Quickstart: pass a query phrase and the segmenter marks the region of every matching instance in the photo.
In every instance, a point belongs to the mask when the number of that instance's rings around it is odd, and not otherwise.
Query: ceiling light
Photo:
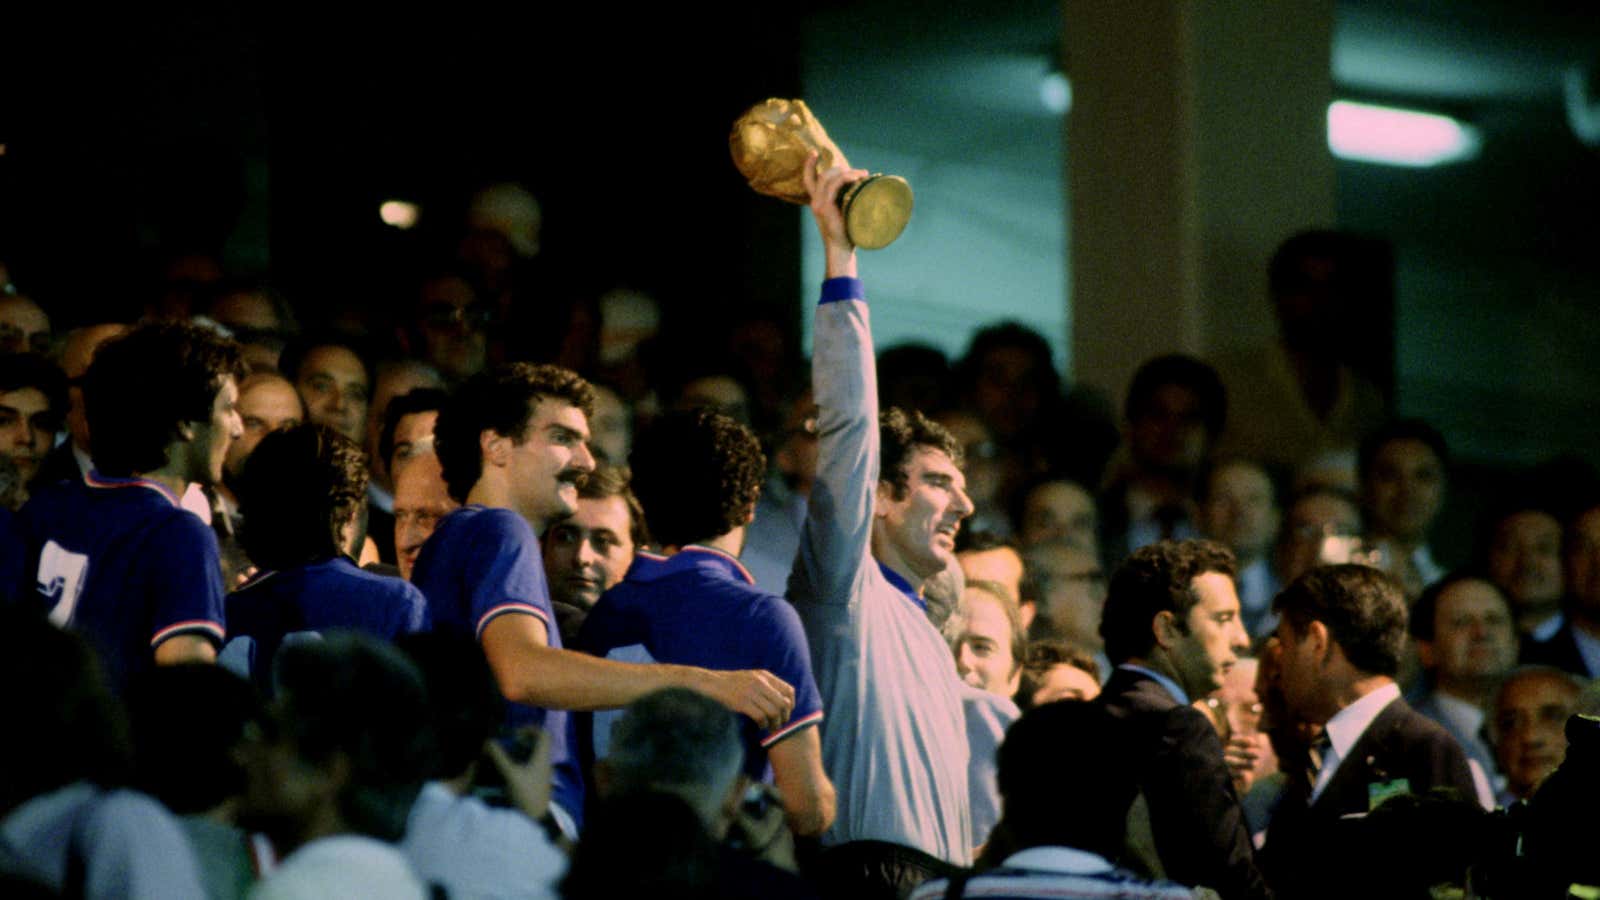
[[[1409,167],[1430,167],[1475,158],[1482,144],[1476,129],[1447,116],[1397,108],[1345,101],[1335,101],[1328,108],[1328,144],[1333,154],[1343,159]]]

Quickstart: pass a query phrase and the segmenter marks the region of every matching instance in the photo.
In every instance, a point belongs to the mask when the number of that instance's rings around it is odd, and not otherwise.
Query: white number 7
[[[48,616],[50,621],[59,627],[64,627],[70,622],[82,591],[89,560],[87,555],[70,552],[52,540],[46,542],[41,553],[38,571],[37,585],[39,592],[47,597],[55,598],[56,602]]]

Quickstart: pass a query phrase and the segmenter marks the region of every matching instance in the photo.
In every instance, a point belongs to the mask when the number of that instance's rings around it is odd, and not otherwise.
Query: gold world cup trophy
[[[802,100],[769,99],[748,109],[734,124],[730,136],[730,148],[735,165],[756,192],[801,205],[808,205],[810,199],[803,182],[803,168],[810,152],[818,153],[816,165],[818,174],[834,166],[849,167],[847,160]],[[838,199],[852,244],[863,249],[879,249],[893,242],[905,228],[912,214],[913,196],[909,183],[899,176],[874,174],[843,189]]]

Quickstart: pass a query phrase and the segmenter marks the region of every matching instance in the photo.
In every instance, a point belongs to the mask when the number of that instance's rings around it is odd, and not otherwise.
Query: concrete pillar
[[[1334,0],[1063,0],[1064,68],[1074,88],[1066,141],[1074,381],[1106,390],[1118,401],[1139,362],[1163,352],[1182,351],[1201,355],[1269,342],[1276,333],[1266,289],[1266,267],[1275,246],[1292,232],[1335,222],[1334,162],[1325,144],[1326,108],[1332,97],[1330,58]]]

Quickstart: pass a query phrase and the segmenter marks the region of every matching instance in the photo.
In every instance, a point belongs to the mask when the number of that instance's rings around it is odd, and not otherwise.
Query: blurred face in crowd
[[[1574,617],[1590,623],[1600,623],[1600,506],[1586,511],[1574,519],[1566,541],[1567,580],[1574,602],[1571,611]]]
[[[105,323],[76,329],[69,333],[62,351],[61,365],[69,381],[69,405],[66,417],[66,427],[76,447],[87,452],[89,445],[89,432],[85,412],[82,388],[78,384],[87,371],[94,352],[103,342],[127,332],[127,325]]]
[[[417,332],[421,339],[420,354],[449,380],[460,381],[483,370],[487,362],[487,329],[492,316],[489,308],[465,280],[453,275],[429,279],[419,290],[417,320]]]
[[[309,421],[329,427],[363,446],[368,410],[370,387],[365,368],[360,358],[348,348],[336,345],[315,347],[307,353],[299,368],[296,386],[305,404]]]
[[[1000,696],[1011,697],[1016,693],[1022,668],[1017,658],[1012,626],[1003,599],[986,590],[969,587],[961,596],[961,628],[954,648],[958,673],[968,685]]]
[[[1224,678],[1221,686],[1212,696],[1216,701],[1214,717],[1225,737],[1254,735],[1259,731],[1263,714],[1263,703],[1257,691],[1257,684],[1259,676],[1259,663],[1255,657],[1241,657]]]
[[[230,445],[223,468],[228,476],[237,476],[242,470],[244,462],[263,438],[273,431],[292,427],[301,423],[304,413],[299,395],[287,380],[272,374],[258,374],[247,378],[239,394],[238,407],[242,430],[240,437]]]
[[[1572,680],[1558,673],[1532,672],[1513,676],[1499,691],[1489,722],[1500,769],[1506,775],[1509,789],[1519,798],[1530,797],[1538,786],[1564,759],[1567,747],[1564,726],[1573,712],[1581,690]]]
[[[1041,378],[1034,355],[1023,347],[999,346],[986,351],[978,366],[973,391],[973,403],[982,420],[990,426],[1003,441],[1008,441],[1033,425],[1043,400],[1038,387]]]
[[[1029,575],[1037,586],[1038,596],[1033,598],[1038,608],[1029,632],[1035,637],[1063,639],[1091,651],[1098,651],[1104,645],[1099,630],[1107,593],[1107,578],[1098,558],[1066,543],[1037,546],[1028,552]]]
[[[435,529],[440,519],[459,505],[449,496],[438,457],[430,453],[417,456],[397,472],[394,488],[395,539],[398,565],[402,577],[409,580],[422,546]]]
[[[1561,554],[1561,525],[1553,515],[1535,510],[1514,512],[1502,519],[1495,528],[1487,554],[1487,573],[1505,593],[1517,612],[1556,608],[1561,600],[1564,588]]]
[[[1233,580],[1230,576],[1216,572],[1206,572],[1196,577],[1191,584],[1197,600],[1184,618],[1181,627],[1174,621],[1172,646],[1161,648],[1168,656],[1180,684],[1191,697],[1201,697],[1219,688],[1243,651],[1248,648],[1248,638],[1241,623],[1239,602]]]
[[[0,353],[12,353],[31,352],[46,356],[51,348],[51,324],[47,315],[33,300],[21,295],[0,296]]]
[[[745,388],[735,379],[726,375],[709,375],[689,381],[680,391],[675,408],[682,410],[697,408],[707,408],[729,417],[742,424],[749,425],[751,421],[750,402]]]
[[[241,343],[246,364],[251,372],[277,371],[284,340],[282,334],[287,330],[270,297],[257,291],[244,290],[230,293],[218,299],[210,305],[208,312],[209,317],[230,329]]]
[[[364,447],[369,455],[374,475],[378,477],[381,484],[387,484],[391,474],[388,470],[388,461],[379,458],[379,445],[386,412],[393,399],[419,388],[440,388],[444,383],[430,367],[416,363],[406,362],[380,366],[372,392],[367,419]]]
[[[602,594],[622,580],[632,562],[635,548],[631,535],[631,519],[626,501],[620,495],[596,499],[579,498],[575,513],[551,526],[544,538],[544,562],[552,599],[584,609],[592,608]]]
[[[1242,561],[1253,561],[1267,553],[1277,533],[1279,516],[1274,497],[1273,486],[1265,471],[1253,463],[1235,462],[1221,465],[1211,473],[1207,499],[1200,509],[1201,523],[1207,536],[1230,547]]]
[[[1002,475],[998,449],[988,428],[973,414],[961,411],[953,411],[934,416],[935,420],[946,427],[962,447],[968,494],[978,508],[991,508],[996,503]]]
[[[774,453],[774,461],[778,470],[793,489],[804,495],[809,493],[816,475],[818,457],[817,420],[818,409],[808,388],[803,395],[795,400],[786,413],[782,437]]]
[[[1445,485],[1445,474],[1442,461],[1426,443],[1417,439],[1404,438],[1390,441],[1379,449],[1363,482],[1363,492],[1371,520],[1371,530],[1376,536],[1392,538],[1410,544],[1423,543],[1442,505]]]
[[[1025,499],[1020,526],[1020,539],[1024,548],[1054,542],[1064,542],[1092,554],[1098,554],[1098,520],[1094,499],[1086,490],[1071,481],[1053,481],[1035,487]]]
[[[402,416],[396,423],[393,439],[392,456],[388,463],[393,478],[398,480],[398,474],[409,462],[418,457],[433,453],[433,437],[438,416],[438,410],[427,410]]]
[[[1281,532],[1277,553],[1277,567],[1280,578],[1286,585],[1320,562],[1320,555],[1324,539],[1328,537],[1352,537],[1361,534],[1361,521],[1359,511],[1354,503],[1337,494],[1313,493],[1300,498],[1289,510]]]
[[[619,465],[625,463],[631,450],[632,438],[632,415],[627,405],[615,391],[600,385],[593,385],[595,397],[595,414],[590,420],[592,450],[606,460]]]
[[[1020,599],[1021,584],[1023,577],[1023,562],[1016,550],[1005,546],[999,546],[986,550],[961,552],[957,556],[965,581],[987,581],[1003,585],[1014,599]]]
[[[1087,672],[1067,663],[1059,663],[1050,667],[1038,680],[1031,702],[1034,707],[1059,700],[1093,700],[1101,691],[1101,685]]]
[[[973,512],[973,506],[966,494],[964,476],[945,452],[926,446],[916,446],[906,462],[907,486],[903,496],[897,498],[892,483],[879,481],[874,511],[874,555],[917,585],[939,573],[952,561],[955,539],[961,520]]]
[[[1441,688],[1464,683],[1479,685],[1491,682],[1510,670],[1516,661],[1517,640],[1509,609],[1503,596],[1492,583],[1474,578],[1450,584],[1440,595],[1435,613],[1434,640],[1418,644],[1424,666],[1435,669]]]
[[[1209,442],[1200,398],[1194,390],[1179,384],[1159,385],[1150,395],[1144,406],[1127,424],[1127,441],[1132,458],[1143,468],[1166,474],[1179,474],[1193,472],[1203,460]]]

